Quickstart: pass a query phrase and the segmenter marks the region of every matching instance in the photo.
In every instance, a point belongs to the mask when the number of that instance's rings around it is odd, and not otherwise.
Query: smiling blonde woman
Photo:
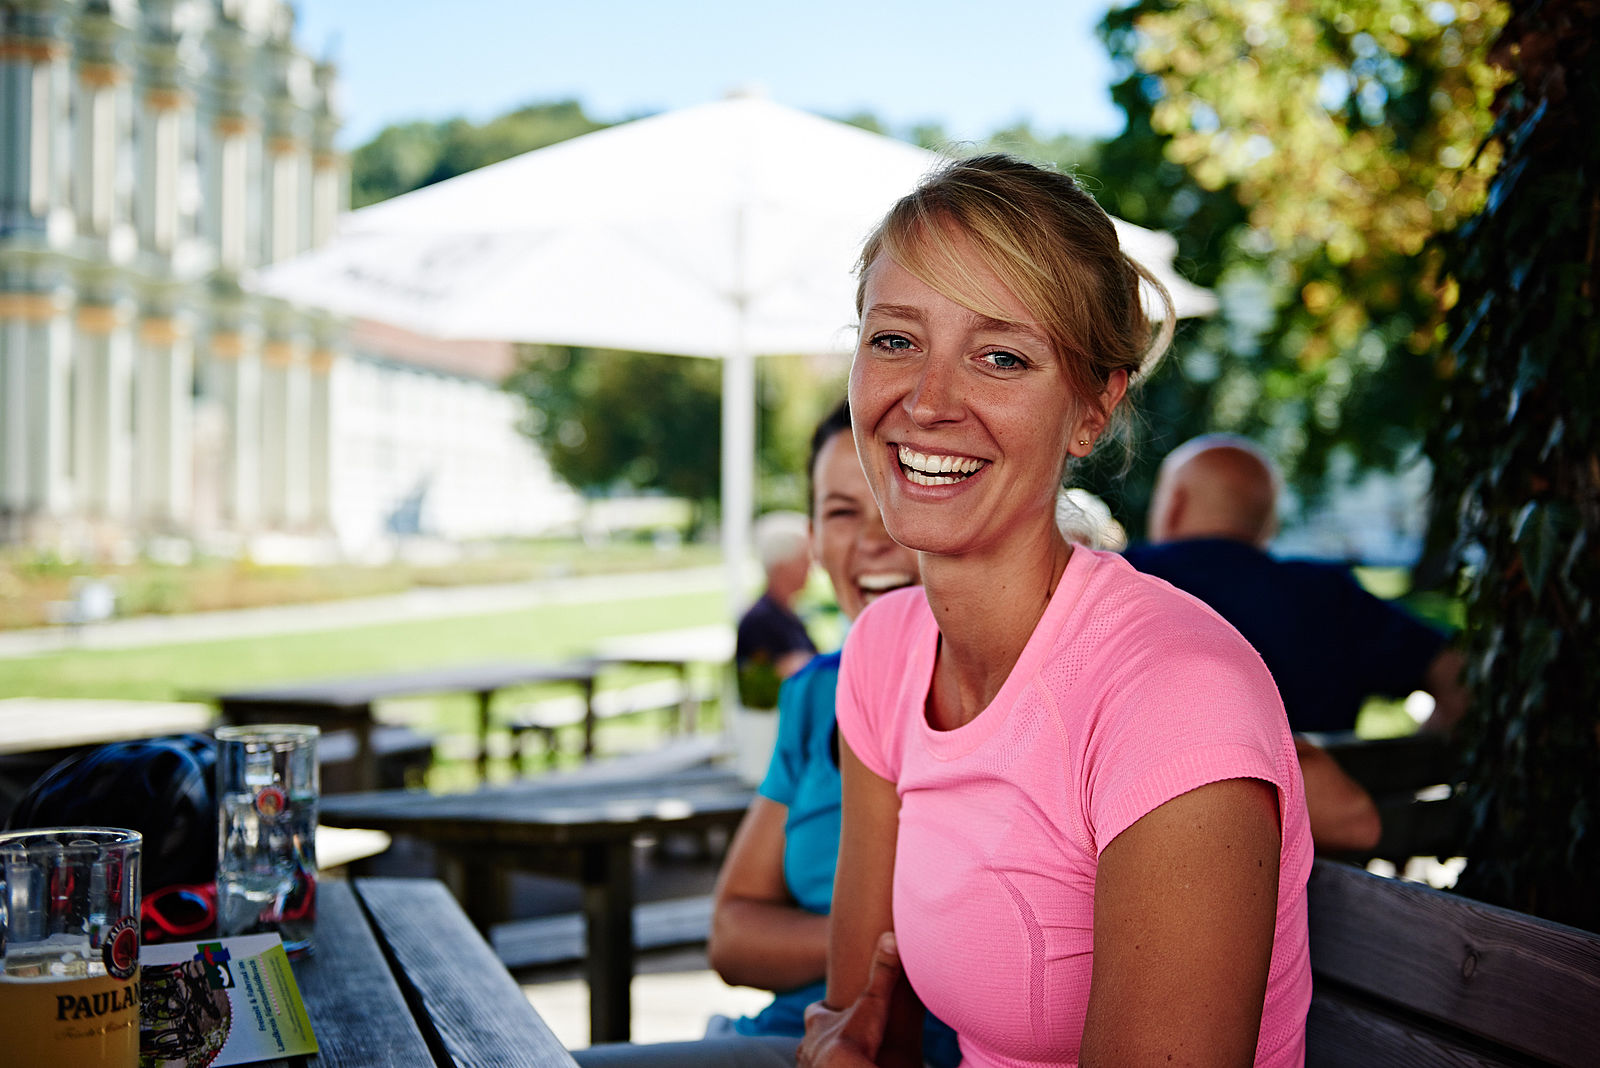
[[[1299,1065],[1310,993],[1304,889],[1313,854],[1294,747],[1272,679],[1251,647],[1210,609],[1110,554],[1068,544],[1055,525],[1055,497],[1069,463],[1089,455],[1120,414],[1128,384],[1170,338],[1170,321],[1153,328],[1139,298],[1141,279],[1172,313],[1162,288],[1120,251],[1110,218],[1070,179],[999,155],[952,163],[896,205],[867,243],[859,267],[860,336],[848,390],[862,466],[891,537],[918,552],[924,588],[889,594],[864,610],[844,649],[838,695],[844,806],[825,1001],[810,1009],[803,1065],[919,1064],[914,996],[957,1030],[965,1065],[978,1068],[1076,1064]]]

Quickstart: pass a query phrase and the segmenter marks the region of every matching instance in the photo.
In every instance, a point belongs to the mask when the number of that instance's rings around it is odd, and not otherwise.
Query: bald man
[[[1165,459],[1159,472],[1148,521],[1149,544],[1127,552],[1131,564],[1199,597],[1232,623],[1259,651],[1278,684],[1292,727],[1297,731],[1341,731],[1353,729],[1361,704],[1372,694],[1399,699],[1420,688],[1435,697],[1435,708],[1422,730],[1448,732],[1466,709],[1467,695],[1460,678],[1464,658],[1446,645],[1447,636],[1393,604],[1365,592],[1345,566],[1325,562],[1275,559],[1264,551],[1276,531],[1280,478],[1274,466],[1252,442],[1233,436],[1208,435],[1183,444]]]
[[[1199,597],[1230,622],[1258,650],[1278,685],[1293,731],[1350,731],[1364,699],[1374,694],[1398,698],[1420,688],[1435,696],[1435,709],[1422,730],[1447,732],[1466,710],[1467,694],[1459,679],[1464,659],[1446,645],[1446,636],[1361,588],[1346,567],[1322,562],[1277,560],[1264,551],[1276,531],[1280,478],[1273,464],[1252,442],[1232,436],[1208,435],[1183,444],[1165,459],[1160,469],[1148,519],[1149,543],[1125,554],[1133,565]],[[1364,850],[1376,844],[1382,830],[1371,798],[1323,750],[1297,735],[1296,746],[1305,782],[1314,840],[1321,850]]]

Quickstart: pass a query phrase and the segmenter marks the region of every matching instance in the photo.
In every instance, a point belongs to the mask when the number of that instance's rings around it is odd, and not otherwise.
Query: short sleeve
[[[789,807],[793,806],[806,757],[805,748],[808,732],[806,720],[811,706],[809,691],[815,685],[814,663],[783,682],[779,691],[777,713],[778,719],[774,748],[767,773],[758,790],[761,796]]]
[[[1137,820],[1173,798],[1207,784],[1233,778],[1257,778],[1277,786],[1283,813],[1298,807],[1301,789],[1283,705],[1270,675],[1257,654],[1231,627],[1196,602],[1195,610],[1174,613],[1146,630],[1144,642],[1126,644],[1116,683],[1102,691],[1091,714],[1085,750],[1082,805],[1096,853]]]
[[[910,718],[901,706],[900,694],[907,687],[906,652],[919,630],[919,606],[926,613],[926,602],[920,588],[898,591],[869,605],[852,628],[844,645],[837,695],[837,717],[841,736],[860,761],[876,775],[892,782],[898,779],[901,753]]]

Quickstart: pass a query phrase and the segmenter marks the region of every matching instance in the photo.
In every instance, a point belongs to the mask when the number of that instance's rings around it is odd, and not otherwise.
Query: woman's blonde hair
[[[872,264],[884,254],[943,296],[979,314],[1001,321],[1014,322],[967,258],[970,249],[1035,318],[1026,325],[1044,334],[1061,360],[1073,392],[1081,402],[1098,408],[1110,377],[1121,369],[1132,377],[1159,357],[1171,340],[1175,315],[1170,294],[1144,267],[1122,253],[1110,216],[1072,178],[999,153],[954,161],[926,177],[914,191],[896,203],[866,242],[858,264],[857,313],[864,311],[865,284]],[[1140,303],[1141,279],[1157,294],[1162,313],[1154,326]]]

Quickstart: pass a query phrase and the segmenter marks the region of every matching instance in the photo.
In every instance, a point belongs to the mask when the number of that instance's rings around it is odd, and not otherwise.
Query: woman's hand
[[[797,1053],[797,1064],[802,1068],[859,1068],[879,1065],[878,1058],[891,1017],[896,1010],[895,1000],[896,987],[905,983],[893,932],[886,932],[879,938],[873,957],[867,985],[852,1005],[844,1009],[835,1009],[820,1001],[808,1006],[805,1015],[806,1034]]]

